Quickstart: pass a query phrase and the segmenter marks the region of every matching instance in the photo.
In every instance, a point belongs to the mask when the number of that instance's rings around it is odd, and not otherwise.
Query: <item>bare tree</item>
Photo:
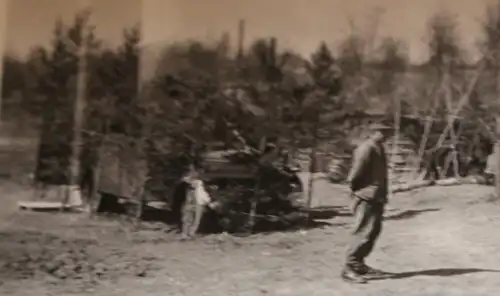
[[[431,17],[428,24],[430,33],[428,47],[429,45],[429,51],[430,57],[428,63],[441,70],[445,67],[450,68],[463,65],[465,61],[464,52],[460,46],[460,42],[457,30],[457,25],[455,17],[446,11],[440,11]]]
[[[398,81],[400,81],[409,64],[408,58],[405,45],[403,41],[388,37],[383,39],[380,45],[377,49],[378,57],[372,64],[374,66],[381,72],[380,79],[377,83],[378,89],[377,93],[381,95],[390,94],[395,91]]]
[[[88,49],[87,56],[94,56],[99,53],[100,42],[94,34],[92,26],[88,22],[89,13],[85,11],[76,15],[71,26],[65,25],[62,21],[58,21],[55,26],[52,45],[50,49],[39,47],[34,50],[28,63],[33,72],[32,81],[27,84],[34,91],[35,95],[41,95],[42,100],[38,101],[43,119],[42,143],[40,153],[39,168],[36,175],[43,180],[42,171],[45,167],[43,163],[44,156],[58,158],[62,168],[45,168],[53,171],[53,177],[50,182],[69,184],[68,168],[71,151],[69,144],[72,140],[74,135],[68,127],[72,127],[73,104],[76,93],[79,53],[79,48],[85,43]],[[32,109],[33,101],[28,98],[25,102],[27,109]]]

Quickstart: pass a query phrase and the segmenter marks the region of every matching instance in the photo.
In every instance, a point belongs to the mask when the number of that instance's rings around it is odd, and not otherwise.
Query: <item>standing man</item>
[[[345,266],[342,272],[342,278],[346,281],[354,283],[366,283],[367,278],[372,277],[380,277],[389,275],[390,274],[371,268],[365,264],[365,258],[370,254],[377,239],[381,231],[384,209],[387,202],[388,188],[388,166],[385,151],[383,144],[390,135],[392,128],[382,124],[377,123],[370,126],[371,133],[370,137],[358,146],[355,150],[353,156],[352,168],[347,179],[350,185],[351,193],[353,200],[352,210],[355,217],[355,223],[353,231],[352,240],[348,250]]]

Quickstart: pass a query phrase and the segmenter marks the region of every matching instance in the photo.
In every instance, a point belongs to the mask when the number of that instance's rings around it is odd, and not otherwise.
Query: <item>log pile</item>
[[[419,170],[416,166],[418,156],[417,151],[418,147],[414,142],[407,138],[400,135],[400,136],[396,144],[396,149],[392,149],[394,144],[395,139],[393,138],[389,139],[385,144],[387,157],[390,171],[390,180],[392,184],[406,183],[414,179],[415,173]]]
[[[417,145],[412,141],[404,137],[398,140],[397,144],[397,148],[394,152],[392,148],[393,142],[393,138],[386,142],[386,150],[390,171],[391,182],[396,183],[403,183],[408,182],[416,171],[415,165],[417,156]],[[346,178],[351,164],[352,152],[350,153],[336,154],[332,154],[328,169],[328,174],[331,181],[335,183],[339,183],[345,180]]]

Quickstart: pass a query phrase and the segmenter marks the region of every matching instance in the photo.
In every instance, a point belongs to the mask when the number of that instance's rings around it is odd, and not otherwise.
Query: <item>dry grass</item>
[[[19,211],[16,207],[17,201],[31,198],[31,190],[17,181],[33,168],[33,150],[19,150],[14,158],[11,152],[0,155],[0,166],[14,178],[0,182],[3,203],[0,212],[0,295],[100,295],[104,296],[149,295],[369,295],[494,295],[500,288],[497,274],[486,269],[500,269],[500,239],[496,234],[500,226],[499,203],[492,198],[492,188],[469,185],[450,187],[434,187],[398,194],[391,200],[382,237],[370,262],[381,268],[401,273],[398,279],[373,282],[366,286],[351,286],[341,281],[339,277],[344,251],[348,242],[350,217],[346,215],[349,202],[345,189],[341,186],[328,184],[324,179],[317,179],[314,190],[314,206],[335,208],[342,214],[327,222],[331,225],[306,231],[261,234],[245,238],[233,237],[221,234],[201,237],[193,241],[180,242],[175,234],[166,232],[162,225],[144,224],[140,231],[136,231],[127,220],[116,218],[90,218],[81,214],[32,213]]]
[[[313,230],[282,233],[261,234],[245,238],[217,235],[201,237],[193,241],[179,242],[174,234],[164,232],[152,224],[137,232],[125,221],[117,219],[90,219],[76,214],[57,214],[18,212],[10,204],[27,193],[24,189],[11,185],[3,185],[5,208],[2,211],[0,254],[0,294],[5,295],[143,295],[400,295],[493,295],[500,287],[497,273],[482,270],[498,268],[500,239],[495,235],[500,224],[498,203],[491,201],[492,188],[467,185],[447,188],[437,187],[396,195],[388,209],[384,233],[370,262],[389,271],[402,272],[399,279],[376,281],[361,287],[348,285],[338,278],[345,248],[348,241],[348,225],[350,218],[344,214],[329,221],[331,225]],[[319,185],[315,195],[316,206],[346,206],[348,201],[343,189],[318,180]],[[58,263],[60,268],[52,271]]]

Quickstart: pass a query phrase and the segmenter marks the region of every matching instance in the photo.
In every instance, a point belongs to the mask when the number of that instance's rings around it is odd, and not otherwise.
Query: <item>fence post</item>
[[[393,188],[396,181],[396,170],[394,160],[399,151],[400,125],[401,127],[401,101],[397,96],[393,98],[395,104],[394,117],[394,133],[392,141],[392,147],[388,147],[392,150],[389,152],[388,163],[390,165],[388,175],[389,173],[388,190],[388,196],[391,200],[393,193]]]
[[[315,141],[314,145],[311,150],[310,154],[309,173],[308,185],[307,206],[308,213],[307,216],[307,225],[309,225],[312,221],[311,213],[313,200],[314,188],[314,178],[315,174],[318,170],[317,156],[316,141]]]
[[[496,163],[494,172],[495,174],[495,182],[496,194],[497,198],[500,198],[500,174],[497,172],[500,172],[500,143],[499,139],[500,131],[500,116],[496,118],[496,135],[495,133],[496,139],[494,153],[496,159],[495,163]]]

